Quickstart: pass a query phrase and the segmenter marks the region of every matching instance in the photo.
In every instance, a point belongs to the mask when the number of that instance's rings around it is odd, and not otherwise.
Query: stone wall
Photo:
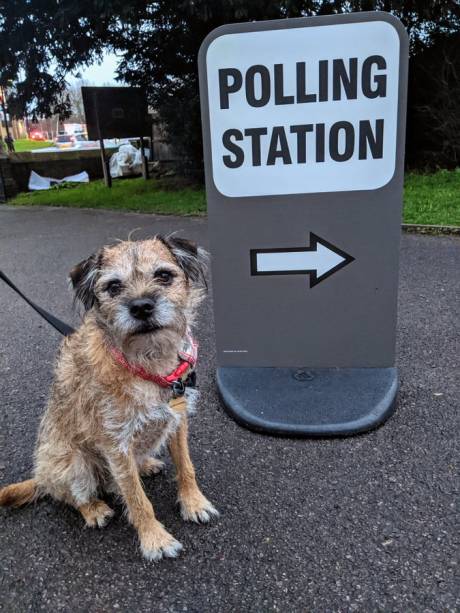
[[[4,202],[5,200],[14,196],[18,191],[18,187],[16,182],[13,176],[11,164],[8,155],[0,152],[0,202]]]
[[[25,152],[9,154],[0,158],[0,181],[3,176],[2,183],[8,199],[20,192],[28,191],[28,181],[32,170],[42,176],[59,179],[85,171],[88,173],[90,180],[103,178],[100,150],[77,149],[79,150],[65,150],[58,152]],[[163,172],[176,168],[177,160],[167,142],[158,135],[158,139],[154,143],[154,158],[161,166]],[[118,149],[106,149],[107,160]]]
[[[17,153],[9,155],[9,161],[11,170],[11,174],[16,184],[16,191],[27,191],[29,178],[30,174],[32,170],[42,176],[50,177],[58,179],[84,171],[88,173],[90,180],[102,178],[103,174],[100,154],[100,150],[74,150],[68,151],[40,153],[28,152]],[[110,157],[110,150],[107,152]]]

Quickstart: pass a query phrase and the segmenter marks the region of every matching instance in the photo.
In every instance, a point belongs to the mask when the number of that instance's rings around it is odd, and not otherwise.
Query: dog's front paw
[[[207,500],[200,490],[195,490],[187,495],[180,496],[179,501],[182,518],[186,521],[192,521],[198,523],[208,523],[212,517],[218,517],[220,512],[213,506],[211,502]]]
[[[161,472],[165,468],[165,463],[162,461],[152,457],[151,457],[144,460],[140,466],[139,469],[141,476],[149,476],[157,474]]]
[[[114,511],[104,502],[101,500],[95,500],[80,506],[78,508],[85,520],[87,527],[97,527],[101,528],[105,526],[110,519],[114,515]]]
[[[167,532],[161,524],[158,524],[149,531],[140,536],[142,554],[147,559],[155,562],[160,560],[164,557],[174,558],[178,556],[183,547],[181,543],[176,540],[172,535]]]

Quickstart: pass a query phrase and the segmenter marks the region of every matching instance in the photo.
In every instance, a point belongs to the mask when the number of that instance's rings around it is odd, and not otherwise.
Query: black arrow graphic
[[[355,258],[311,232],[309,247],[289,248],[255,249],[250,250],[251,275],[273,275],[308,274],[310,278],[310,287],[313,287],[328,277],[352,262]]]

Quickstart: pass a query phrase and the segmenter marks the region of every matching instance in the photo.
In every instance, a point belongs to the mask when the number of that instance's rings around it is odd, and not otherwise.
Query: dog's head
[[[107,328],[121,341],[142,336],[159,334],[164,330],[171,330],[183,334],[191,321],[195,307],[199,304],[206,286],[205,276],[206,252],[192,242],[182,238],[158,236],[152,239],[140,241],[127,241],[103,248],[73,268],[70,277],[76,299],[80,300],[86,311],[93,309],[98,321]]]

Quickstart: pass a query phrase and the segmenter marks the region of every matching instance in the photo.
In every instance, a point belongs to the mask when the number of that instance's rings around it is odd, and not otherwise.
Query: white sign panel
[[[239,197],[364,190],[374,190],[387,184],[394,175],[396,154],[399,59],[399,37],[395,28],[385,20],[336,25],[226,34],[215,39],[209,46],[206,56],[213,178],[216,188],[226,197]]]

